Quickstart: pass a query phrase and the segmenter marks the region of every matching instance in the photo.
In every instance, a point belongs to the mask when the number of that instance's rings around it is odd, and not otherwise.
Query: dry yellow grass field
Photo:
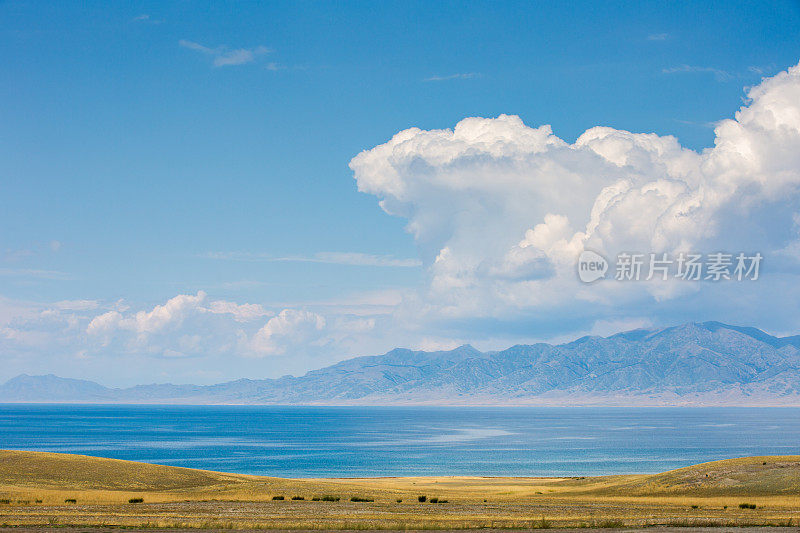
[[[650,526],[655,525],[693,526],[800,525],[800,456],[751,457],[707,463],[660,474],[569,478],[416,477],[356,479],[288,479],[230,474],[74,455],[0,450],[0,523],[9,526],[104,526],[257,529],[439,529]],[[333,496],[339,501],[324,501],[325,496]],[[351,501],[353,497],[373,501]],[[128,503],[140,498],[142,503]]]

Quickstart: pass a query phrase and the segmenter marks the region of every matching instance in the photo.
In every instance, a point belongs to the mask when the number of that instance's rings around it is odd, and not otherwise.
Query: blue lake
[[[222,471],[288,477],[439,475],[542,476],[652,473],[712,460],[751,455],[800,454],[800,408],[521,408],[193,406],[0,405],[0,448],[73,453]]]

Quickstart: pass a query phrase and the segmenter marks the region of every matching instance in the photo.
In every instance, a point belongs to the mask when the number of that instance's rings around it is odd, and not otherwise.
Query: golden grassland
[[[800,524],[800,456],[751,457],[706,463],[661,474],[562,478],[501,477],[418,477],[351,479],[288,479],[223,473],[74,455],[0,450],[0,524],[8,526],[96,526],[243,529],[457,529],[486,528],[609,527],[666,525],[679,526],[796,526]],[[323,501],[327,495],[339,501]],[[350,501],[354,498],[373,501]]]

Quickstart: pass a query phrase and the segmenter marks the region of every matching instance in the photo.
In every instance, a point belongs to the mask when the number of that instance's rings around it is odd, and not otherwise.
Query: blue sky
[[[499,303],[483,279],[469,278],[482,294],[452,305],[465,312],[437,309],[428,302],[442,278],[432,263],[444,248],[486,257],[493,252],[454,229],[458,216],[431,224],[435,202],[451,202],[442,186],[419,192],[396,211],[377,204],[393,194],[376,184],[383,159],[356,181],[350,161],[413,126],[425,131],[451,128],[467,117],[519,116],[528,128],[551,125],[553,134],[569,144],[593,126],[676,137],[682,147],[699,152],[714,145],[715,125],[745,104],[745,90],[797,64],[800,56],[800,2],[615,3],[449,2],[110,3],[16,2],[0,3],[0,46],[3,50],[0,121],[0,329],[0,352],[7,355],[3,379],[20,372],[52,372],[120,384],[143,381],[203,382],[301,372],[344,357],[388,350],[397,344],[431,349],[469,341],[486,348],[539,339],[557,339],[622,327],[714,318],[747,321],[775,332],[800,331],[788,308],[767,316],[749,303],[744,313],[698,307],[685,296],[653,296],[591,314],[568,309],[551,316],[551,302]],[[261,306],[255,317],[210,325],[187,311],[173,324],[146,334],[124,321],[200,290],[205,315],[215,302]],[[761,220],[774,212],[779,220],[761,224],[747,243],[725,241],[725,231],[715,231],[715,245],[781,248],[792,244],[796,196],[772,192],[746,216]],[[92,340],[88,324],[109,312],[119,313],[115,327],[130,338],[112,334]],[[282,317],[257,355],[230,346],[237,342],[250,343],[272,317]],[[795,263],[775,262],[786,276],[759,290],[779,298],[797,270]],[[120,355],[142,363],[135,372],[119,370]],[[524,228],[543,223],[545,211],[532,209]],[[513,220],[509,243],[525,238]],[[305,327],[321,334],[292,336],[287,331]],[[408,230],[408,224],[424,227],[427,237]],[[724,299],[739,289],[713,289]],[[41,317],[57,309],[57,325]],[[498,289],[500,295],[523,290],[518,286]],[[204,337],[206,331],[220,332],[212,342]],[[756,295],[734,293],[751,303]]]

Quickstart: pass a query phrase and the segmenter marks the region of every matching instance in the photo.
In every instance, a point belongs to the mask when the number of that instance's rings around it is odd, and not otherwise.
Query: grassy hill
[[[688,494],[715,495],[762,495],[766,496],[800,494],[800,456],[766,456],[740,458],[704,463],[659,474],[647,476],[625,483],[620,483],[614,490],[621,491],[628,491],[638,494]]]
[[[654,475],[548,478],[419,477],[354,479],[288,479],[232,474],[75,455],[0,450],[0,522],[12,525],[103,525],[165,527],[360,529],[365,528],[441,528],[630,525],[783,525],[800,523],[800,456],[739,458],[702,464]],[[130,499],[142,499],[143,503],[130,503]]]
[[[13,486],[62,490],[73,489],[77,487],[87,490],[163,491],[193,489],[217,486],[233,482],[241,476],[192,469],[158,465],[130,461],[65,454],[21,451],[4,451],[0,452],[0,486]]]

